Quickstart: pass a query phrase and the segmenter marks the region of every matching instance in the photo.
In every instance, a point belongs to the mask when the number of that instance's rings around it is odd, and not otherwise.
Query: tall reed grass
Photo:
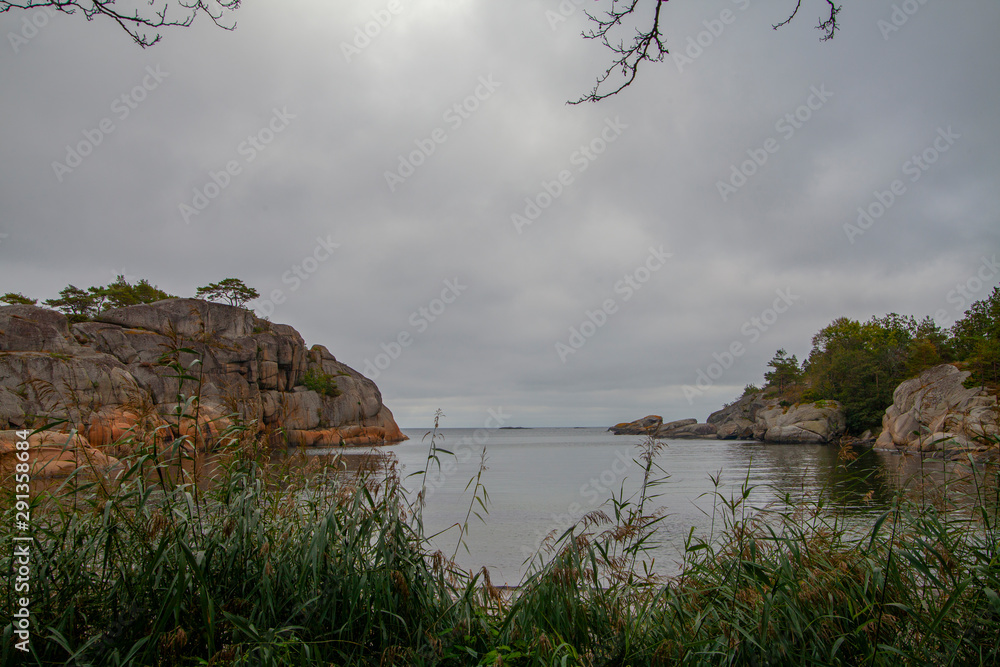
[[[33,501],[32,652],[26,657],[14,651],[11,624],[4,626],[0,660],[5,665],[917,665],[1000,665],[1000,557],[996,551],[1000,502],[996,476],[972,465],[975,501],[958,507],[901,491],[863,531],[818,499],[804,507],[787,500],[765,508],[751,507],[749,483],[732,496],[716,491],[716,534],[686,538],[681,574],[665,580],[646,562],[663,514],[650,508],[667,476],[657,465],[660,443],[648,439],[636,452],[644,480],[634,497],[617,496],[561,535],[552,535],[516,591],[505,595],[491,585],[488,572],[466,573],[431,545],[420,518],[424,494],[409,502],[394,466],[359,476],[346,476],[333,459],[270,461],[252,425],[236,423],[223,434],[213,482],[200,490],[195,476],[177,472],[170,460],[187,452],[179,438],[136,449],[114,476],[75,474]],[[13,561],[6,547],[0,561],[0,599],[13,609]],[[0,542],[10,544],[14,503],[3,503]],[[488,497],[477,475],[471,504],[487,510]],[[445,454],[434,431],[427,468]]]

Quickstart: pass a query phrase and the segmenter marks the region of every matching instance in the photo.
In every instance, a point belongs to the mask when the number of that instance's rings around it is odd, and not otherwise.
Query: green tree
[[[140,279],[136,285],[129,284],[123,275],[119,275],[114,282],[101,289],[108,308],[117,308],[153,302],[176,297],[161,290],[144,279]]]
[[[92,288],[85,290],[76,287],[71,284],[59,292],[59,298],[44,300],[45,304],[62,312],[72,321],[76,322],[83,321],[93,318],[99,311],[99,299],[94,290],[100,288]]]
[[[972,304],[963,317],[953,325],[952,330],[955,351],[958,359],[969,363],[973,381],[984,383],[1000,383],[1000,286],[994,288],[990,296]]]
[[[12,305],[34,305],[37,303],[37,299],[30,298],[20,293],[8,292],[0,297],[0,302],[6,303]]]
[[[892,394],[896,386],[907,377],[907,363],[910,357],[911,345],[917,326],[914,318],[891,313],[881,318],[875,317],[864,323],[848,318],[838,318],[813,337],[813,346],[806,364],[806,378],[816,398],[827,398],[839,401],[844,405],[848,428],[853,434],[880,425],[885,410],[892,402]]]
[[[778,350],[767,366],[774,370],[765,373],[764,378],[768,385],[777,388],[780,396],[787,389],[802,378],[802,372],[795,354],[788,358],[786,350],[782,348]]]
[[[873,317],[862,326],[862,335],[865,339],[865,346],[872,356],[872,369],[876,392],[881,393],[887,384],[891,392],[902,380],[907,378],[906,366],[909,358],[909,350],[918,326],[914,316],[902,316],[896,313],[890,313],[882,318]]]
[[[918,323],[909,349],[906,370],[908,376],[913,377],[933,366],[952,361],[954,357],[951,341],[947,331],[940,328],[931,317],[926,317]]]
[[[259,292],[255,289],[247,286],[241,280],[234,278],[228,278],[216,283],[197,288],[196,297],[211,300],[225,299],[229,305],[244,307],[246,302],[259,297]]]
[[[929,340],[925,338],[919,338],[912,341],[910,346],[907,363],[907,375],[913,377],[918,375],[925,370],[934,366],[944,363],[944,361],[935,345]]]

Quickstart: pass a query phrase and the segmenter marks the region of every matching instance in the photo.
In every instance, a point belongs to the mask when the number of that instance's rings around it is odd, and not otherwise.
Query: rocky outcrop
[[[706,423],[716,425],[718,439],[734,439],[747,440],[754,439],[754,429],[759,412],[779,404],[778,399],[765,399],[762,392],[757,392],[745,396],[720,410],[713,413],[707,418]]]
[[[783,405],[779,398],[766,398],[762,391],[744,397],[709,416],[707,422],[715,425],[719,439],[752,439],[774,444],[826,444],[834,441],[844,434],[846,426],[846,417],[842,407],[837,401],[821,401]]]
[[[187,438],[192,446],[210,447],[233,421],[284,433],[293,444],[367,444],[405,440],[374,382],[339,361],[322,345],[307,349],[301,336],[292,327],[261,320],[245,309],[193,299],[173,299],[103,312],[96,320],[70,326],[61,313],[31,306],[0,306],[0,428],[33,428],[54,420],[65,420],[62,429],[74,428],[89,437],[88,446],[107,447],[129,433],[156,433]],[[179,407],[179,402],[197,393],[201,397],[194,415],[190,404]],[[120,442],[113,454],[125,454]]]
[[[608,429],[616,435],[655,435],[658,430],[662,425],[662,417],[658,415],[650,415],[632,422],[618,424]]]
[[[685,419],[664,423],[659,415],[650,415],[632,422],[618,424],[608,429],[617,435],[639,435],[675,439],[715,438],[715,427],[711,425],[699,424],[696,419]]]
[[[846,426],[845,412],[837,401],[819,401],[788,406],[776,405],[757,411],[754,427],[754,438],[767,443],[782,444],[827,444],[839,438],[845,432]]]
[[[663,423],[661,417],[654,415],[629,423],[618,424],[610,429],[617,434],[646,435],[667,439],[729,439],[752,440],[778,444],[825,444],[837,440],[845,432],[846,420],[842,406],[837,401],[821,401],[783,406],[778,399],[766,399],[761,392],[744,397],[709,416],[706,423],[699,423],[694,419],[686,419]]]
[[[696,419],[688,419],[678,420],[661,425],[654,437],[666,439],[704,439],[709,438],[714,440],[717,436],[717,430],[715,426],[711,424],[698,423]]]
[[[982,387],[965,388],[964,384],[970,374],[948,363],[924,371],[917,377],[901,383],[893,393],[893,402],[883,417],[883,430],[876,442],[876,447],[883,449],[926,452],[937,452],[943,455],[961,456],[968,452],[981,452],[997,446],[989,440],[1000,433],[997,398]]]

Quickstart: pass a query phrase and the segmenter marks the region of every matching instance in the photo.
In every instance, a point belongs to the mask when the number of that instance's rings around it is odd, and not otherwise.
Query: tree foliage
[[[257,290],[246,285],[241,280],[234,278],[227,278],[221,281],[197,288],[196,297],[211,300],[225,299],[229,305],[244,307],[247,302],[260,296]]]
[[[957,362],[972,372],[971,382],[996,386],[1000,381],[1000,287],[996,287],[988,298],[975,302],[950,330],[942,329],[930,316],[918,321],[913,317],[892,313],[863,322],[844,317],[837,318],[813,337],[811,351],[804,365],[804,384],[808,387],[806,397],[812,399],[832,399],[840,401],[846,409],[848,430],[855,433],[880,426],[883,413],[892,403],[892,394],[898,384],[937,364]],[[765,376],[772,385],[782,361],[780,351],[768,366],[776,369]]]
[[[37,303],[37,299],[30,298],[20,293],[8,292],[0,297],[0,302],[1,302],[11,305],[34,305]]]
[[[89,320],[105,310],[152,302],[175,297],[159,289],[144,279],[133,285],[128,282],[123,275],[118,275],[115,281],[106,286],[93,286],[86,289],[79,288],[71,284],[59,292],[59,298],[45,300],[43,304],[61,311],[73,322]]]
[[[952,333],[955,352],[960,358],[968,360],[975,381],[997,384],[1000,380],[1000,287],[995,287],[989,297],[975,303],[965,312],[965,316],[953,325]]]
[[[108,308],[117,308],[153,302],[174,297],[152,285],[145,279],[140,279],[138,283],[134,285],[129,284],[123,276],[119,275],[114,282],[103,288],[99,288],[100,296],[103,297]]]
[[[218,26],[230,31],[235,28],[235,22],[230,22],[228,15],[240,7],[241,0],[138,0],[66,0],[0,0],[0,13],[16,10],[46,9],[51,12],[56,11],[71,15],[80,12],[89,20],[97,18],[115,23],[143,48],[160,42],[161,36],[160,31],[165,28],[190,26],[199,14],[206,14]]]
[[[43,302],[50,307],[61,311],[72,321],[82,321],[90,319],[99,312],[99,305],[91,287],[89,290],[81,289],[71,284],[59,292],[59,297],[54,299],[47,299]]]
[[[814,397],[834,399],[842,403],[846,412],[848,429],[853,432],[879,427],[884,410],[892,403],[892,394],[896,386],[908,377],[907,370],[911,352],[911,345],[917,332],[917,324],[914,318],[891,313],[881,318],[875,317],[864,323],[848,318],[838,318],[814,336],[812,342],[813,346],[806,364],[806,380]]]
[[[801,379],[802,373],[795,355],[788,356],[786,350],[781,347],[767,365],[774,370],[765,373],[764,377],[767,384],[778,389],[779,395],[783,394],[790,386]]]

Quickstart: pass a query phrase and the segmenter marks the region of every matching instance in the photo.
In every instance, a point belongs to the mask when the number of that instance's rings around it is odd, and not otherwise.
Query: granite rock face
[[[139,424],[144,431],[169,429],[174,437],[190,437],[192,447],[210,448],[234,418],[260,429],[282,430],[293,444],[349,445],[393,442],[405,440],[374,382],[340,362],[323,346],[308,348],[295,328],[258,319],[246,309],[193,299],[171,299],[158,302],[105,311],[96,320],[70,325],[61,313],[32,306],[0,306],[0,429],[36,428],[54,420],[66,420],[60,430],[74,429],[92,439],[85,446],[106,447]],[[178,419],[178,402],[198,393],[200,397],[198,421]]]
[[[834,441],[844,434],[846,427],[845,413],[839,402],[827,400],[793,405],[785,407],[778,405],[766,408],[757,412],[754,430],[756,439],[769,443],[780,444],[792,443],[801,444],[826,444]]]
[[[742,398],[718,411],[711,414],[706,421],[716,426],[719,439],[732,439],[749,440],[754,439],[754,427],[756,423],[758,413],[765,409],[778,405],[778,401],[773,399],[765,399],[762,393],[753,393]]]
[[[717,436],[717,428],[712,424],[698,423],[696,419],[689,418],[666,423],[662,425],[656,432],[655,437],[667,439],[704,439],[709,438],[714,440]]]
[[[612,432],[616,435],[655,435],[663,423],[660,415],[650,415],[641,419],[630,422],[617,424],[609,429]]]
[[[894,392],[892,405],[887,409],[883,418],[883,430],[876,442],[876,447],[916,452],[939,452],[961,456],[964,452],[980,452],[996,446],[989,441],[1000,433],[997,398],[982,387],[966,388],[964,384],[970,373],[949,364],[943,364],[926,370],[917,377],[901,383]]]
[[[745,397],[709,416],[706,423],[699,423],[693,418],[664,423],[659,416],[653,415],[634,422],[620,424],[610,429],[617,434],[647,435],[669,439],[728,439],[755,440],[777,444],[825,444],[837,440],[845,432],[846,422],[843,407],[837,401],[821,401],[783,406],[778,399],[766,399],[760,392]]]

